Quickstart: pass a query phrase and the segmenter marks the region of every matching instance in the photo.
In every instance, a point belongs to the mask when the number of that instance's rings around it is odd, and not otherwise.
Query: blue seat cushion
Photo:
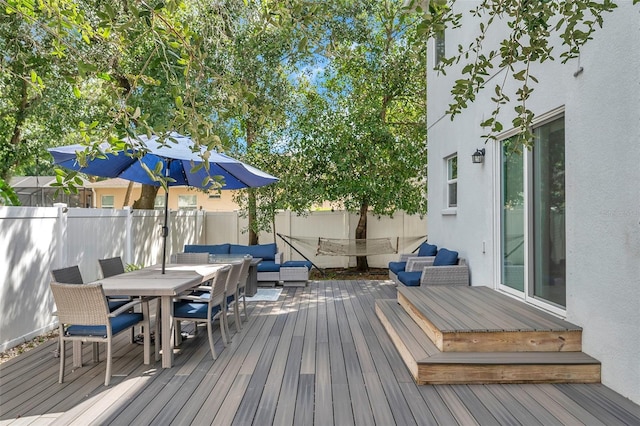
[[[219,244],[217,245],[184,245],[184,253],[200,253],[221,254],[230,254],[230,244]]]
[[[227,296],[226,301],[227,305],[228,305],[234,301],[235,299],[235,294],[234,294]]]
[[[241,245],[231,244],[229,252],[231,254],[249,254],[254,257],[269,261],[275,261],[275,255],[277,252],[277,246],[274,242],[270,244],[252,245],[249,246],[245,245]]]
[[[275,261],[261,261],[257,266],[257,272],[279,272],[281,266],[280,264],[276,264]]]
[[[399,272],[403,272],[406,268],[406,266],[407,262],[389,262],[389,266],[388,269],[392,272],[397,275]]]
[[[402,271],[397,274],[398,280],[402,283],[407,286],[420,286],[420,281],[422,273],[421,271],[408,272],[406,271]]]
[[[426,242],[424,242],[419,248],[418,252],[418,256],[436,256],[438,249],[436,245],[433,245]]]
[[[309,270],[311,270],[312,266],[312,262],[310,261],[296,260],[291,260],[283,263],[281,266],[288,267],[305,267]]]
[[[203,303],[187,301],[179,301],[174,303],[174,316],[177,318],[207,319],[207,314],[209,307],[209,303]],[[212,310],[212,317],[221,310],[220,306],[215,306],[211,308]]]
[[[457,265],[458,261],[458,252],[449,250],[445,248],[441,248],[435,257],[434,261],[433,266],[440,266]]]
[[[137,324],[144,319],[142,313],[124,313],[122,314],[110,319],[112,330],[112,336]],[[82,336],[107,337],[106,327],[97,325],[71,325],[66,330],[65,334],[68,336]]]

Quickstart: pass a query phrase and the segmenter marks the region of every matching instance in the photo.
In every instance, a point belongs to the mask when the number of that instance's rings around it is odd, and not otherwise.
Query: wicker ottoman
[[[308,281],[309,271],[307,267],[303,266],[282,266],[280,269],[280,280],[283,284],[283,287],[305,287]]]

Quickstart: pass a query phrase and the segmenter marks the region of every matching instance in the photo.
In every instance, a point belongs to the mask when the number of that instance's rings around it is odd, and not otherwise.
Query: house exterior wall
[[[233,199],[233,195],[236,191],[220,191],[220,197],[210,198],[209,194],[190,187],[171,187],[169,190],[169,208],[173,210],[178,210],[178,199],[180,195],[197,195],[197,208],[206,211],[229,211],[238,210],[238,205]],[[128,186],[120,184],[120,180],[112,180],[114,179],[98,183],[91,185],[95,193],[94,197],[95,203],[94,207],[98,208],[102,208],[102,195],[114,196],[114,208],[119,209],[125,207],[124,203]],[[141,190],[141,184],[134,184],[127,206],[132,206],[135,200],[139,199]],[[157,196],[164,196],[164,191],[161,187],[158,191]],[[110,185],[109,182],[115,182]]]
[[[538,117],[553,112],[565,115],[565,129],[567,297],[566,319],[583,327],[583,351],[602,361],[602,383],[640,404],[640,332],[640,170],[640,49],[640,6],[633,6],[631,2],[618,2],[620,7],[604,17],[604,26],[582,50],[580,58],[561,65],[558,47],[555,51],[556,60],[532,67],[531,73],[540,81],[527,105]],[[472,284],[496,288],[499,275],[499,211],[501,161],[499,145],[492,143],[484,145],[480,123],[488,118],[494,106],[490,99],[495,85],[503,82],[504,74],[498,70],[476,101],[452,121],[445,113],[451,98],[450,90],[461,69],[450,68],[445,76],[436,74],[430,65],[428,77],[429,209],[428,217],[430,242],[459,251],[470,263]],[[468,45],[478,32],[478,22],[466,13],[460,29],[446,31],[446,57],[457,50],[457,44]],[[455,212],[445,209],[446,166],[445,157],[458,152],[458,206]],[[471,154],[482,147],[487,149],[484,164],[471,164]],[[512,105],[504,105],[501,120],[507,129],[512,116]],[[487,50],[493,49],[500,30],[495,28],[484,43]],[[456,2],[461,13],[473,8],[471,2]],[[581,66],[584,71],[573,76]]]

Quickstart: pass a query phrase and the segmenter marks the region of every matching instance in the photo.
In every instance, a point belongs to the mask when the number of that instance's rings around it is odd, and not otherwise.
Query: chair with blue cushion
[[[239,308],[237,301],[238,299],[238,291],[239,281],[244,261],[241,262],[236,262],[230,265],[231,269],[228,275],[226,287],[225,291],[227,308],[226,310],[227,315],[232,308],[235,320],[236,334],[241,330],[241,326]],[[227,335],[230,336],[228,321],[224,321],[227,328]]]
[[[406,270],[407,262],[411,259],[417,257],[432,257],[436,255],[438,250],[436,245],[434,245],[424,242],[419,247],[417,253],[400,254],[400,260],[396,262],[389,262],[388,266],[389,272],[389,276],[397,285],[399,281],[397,277],[398,273]]]
[[[50,271],[54,281],[59,283],[72,284],[84,284],[79,267],[78,265],[68,267]],[[130,302],[130,298],[126,297],[124,299],[119,296],[113,298],[109,297],[109,309],[113,311]]]
[[[398,281],[406,286],[427,286],[450,285],[469,285],[469,269],[464,258],[458,258],[458,252],[442,248],[435,257],[422,258],[413,258],[408,260],[406,270],[398,273]]]
[[[238,282],[238,286],[234,303],[237,305],[239,304],[241,299],[243,304],[243,315],[246,321],[248,319],[248,315],[246,305],[246,288],[247,282],[249,275],[249,270],[251,262],[254,257],[248,255],[243,258],[243,261]],[[242,325],[240,321],[240,328],[242,328]]]
[[[105,379],[105,386],[109,385],[112,373],[112,348],[114,336],[137,325],[142,325],[144,332],[144,364],[150,364],[149,310],[147,301],[139,299],[130,302],[111,312],[101,284],[87,284],[83,285],[58,283],[54,281],[50,285],[56,305],[59,323],[60,366],[59,383],[63,383],[65,367],[65,341],[82,342],[93,342],[93,353],[94,361],[98,363],[98,343],[106,343],[106,353],[107,361]],[[137,304],[142,304],[142,313],[134,313],[130,310]],[[76,345],[74,345],[74,359],[76,355]],[[77,355],[82,358],[81,351]]]
[[[202,293],[182,296],[174,303],[174,322],[176,333],[181,334],[181,321],[190,321],[196,323],[197,330],[197,323],[206,323],[210,348],[213,359],[217,359],[217,355],[215,349],[213,334],[213,324],[216,319],[219,319],[222,338],[225,348],[227,345],[226,324],[226,296],[225,289],[231,266],[222,266],[216,273],[209,286],[201,286],[197,289]]]

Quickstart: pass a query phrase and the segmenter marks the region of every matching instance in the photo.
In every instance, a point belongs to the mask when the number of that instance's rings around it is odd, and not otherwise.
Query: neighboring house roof
[[[10,179],[9,185],[19,194],[27,194],[37,192],[41,188],[48,188],[52,186],[52,184],[56,183],[56,176],[15,176]],[[83,182],[84,187],[90,187],[90,182],[81,178]]]

